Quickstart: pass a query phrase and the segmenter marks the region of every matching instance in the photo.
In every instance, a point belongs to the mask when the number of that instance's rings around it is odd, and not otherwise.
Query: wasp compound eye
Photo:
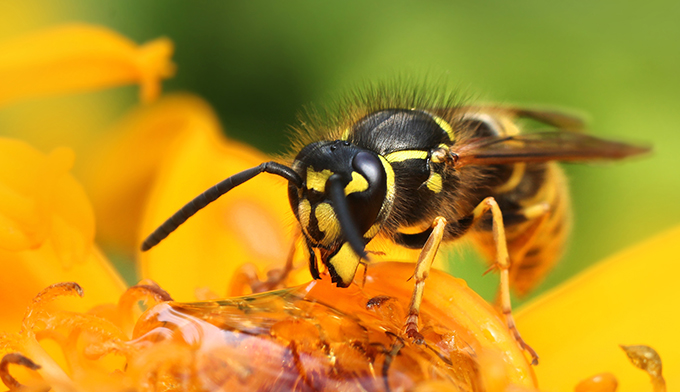
[[[386,181],[384,169],[379,159],[374,155],[365,151],[359,151],[352,160],[352,165],[353,169],[366,178],[369,185],[369,190],[372,185],[383,183]]]
[[[367,151],[361,151],[356,154],[352,160],[352,169],[353,167],[352,179],[345,189],[350,210],[359,230],[364,235],[376,221],[387,194],[387,183],[385,170],[379,158],[375,155]]]

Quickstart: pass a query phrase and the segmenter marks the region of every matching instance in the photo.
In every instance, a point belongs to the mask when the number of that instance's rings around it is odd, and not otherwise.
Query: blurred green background
[[[175,41],[178,75],[165,83],[165,91],[189,90],[202,96],[215,107],[228,134],[273,154],[287,149],[286,130],[304,104],[328,102],[342,92],[363,83],[396,75],[443,79],[452,88],[487,102],[549,105],[577,109],[588,115],[594,135],[653,144],[655,153],[645,158],[611,165],[566,166],[574,193],[575,229],[566,257],[537,292],[544,291],[605,257],[680,222],[680,1],[657,0],[645,2],[591,1],[548,2],[527,0],[462,2],[432,1],[226,1],[132,0],[68,1],[38,1],[31,3],[46,10],[41,23],[48,25],[72,20],[106,25],[140,43],[164,35]],[[488,297],[492,297],[498,280],[492,276],[480,277],[485,266],[463,259],[476,257],[470,250],[452,254],[451,271]]]

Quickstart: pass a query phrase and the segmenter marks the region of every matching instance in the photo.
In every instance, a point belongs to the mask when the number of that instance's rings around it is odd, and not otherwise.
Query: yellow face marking
[[[360,260],[359,256],[353,251],[348,243],[344,243],[338,253],[329,259],[328,262],[333,268],[342,281],[344,286],[348,286],[355,276]]]
[[[398,151],[385,155],[385,159],[389,162],[392,163],[396,162],[400,162],[411,159],[427,159],[429,152],[422,150],[401,150],[403,151]]]
[[[327,203],[322,203],[317,205],[314,212],[318,223],[319,232],[320,231],[324,233],[324,237],[322,242],[327,243],[334,240],[340,236],[341,230],[336,216],[331,206]]]
[[[435,172],[432,172],[426,183],[426,184],[428,188],[429,189],[435,193],[438,193],[442,191],[442,179],[441,175]]]
[[[298,215],[300,223],[304,231],[306,232],[309,225],[310,216],[311,212],[311,207],[310,202],[306,199],[302,199],[298,205]]]
[[[307,177],[306,179],[307,189],[315,190],[322,193],[325,191],[325,185],[329,177],[334,174],[334,173],[327,169],[325,169],[320,172],[315,171],[310,165],[307,170]]]
[[[386,182],[387,190],[386,199],[383,205],[391,204],[393,202],[395,194],[395,175],[392,167],[388,160],[384,156],[379,155],[382,164],[386,174]]]
[[[342,134],[340,138],[340,140],[348,140],[351,128],[347,128]]]
[[[345,195],[348,195],[352,193],[361,192],[368,190],[369,185],[366,179],[362,175],[357,172],[353,171],[352,174],[352,179],[347,185],[344,189],[345,191]]]
[[[439,125],[441,129],[445,131],[449,138],[452,142],[455,141],[455,136],[454,131],[450,124],[447,121],[440,117],[435,115],[431,115],[435,122]]]

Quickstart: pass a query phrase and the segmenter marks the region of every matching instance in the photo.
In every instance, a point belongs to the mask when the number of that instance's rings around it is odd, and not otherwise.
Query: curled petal
[[[76,295],[83,298],[84,292],[82,287],[75,282],[63,282],[51,285],[39,293],[34,297],[32,309],[34,310],[42,306],[46,303],[58,297],[68,295]]]
[[[117,326],[105,319],[95,316],[84,314],[68,312],[58,312],[51,316],[48,322],[52,328],[58,328],[63,327],[76,332],[75,337],[82,331],[86,331],[104,341],[108,339],[114,339],[125,340],[125,337]]]
[[[15,364],[20,365],[32,370],[36,370],[42,368],[28,358],[19,353],[9,353],[4,356],[0,362],[0,379],[11,391],[20,389],[24,387],[9,373],[8,364]]]
[[[157,285],[139,284],[129,288],[121,299],[120,304],[125,307],[133,302],[140,301],[144,301],[148,298],[154,300],[156,303],[168,301],[172,301],[171,296],[164,290]]]
[[[139,310],[136,305],[140,301],[152,300],[154,304],[162,302],[173,301],[168,293],[153,282],[147,282],[150,284],[140,284],[145,282],[139,284],[131,287],[121,296],[118,305],[118,309],[121,327],[128,335],[131,335],[135,321],[139,315]]]
[[[45,317],[44,313],[46,305],[59,297],[71,295],[76,295],[83,298],[83,290],[76,282],[64,282],[54,284],[46,288],[36,295],[33,299],[31,306],[28,308],[23,320],[23,326],[31,331],[34,327],[37,320],[41,320]]]
[[[94,361],[109,353],[128,355],[129,351],[124,343],[127,339],[120,329],[109,320],[93,315],[55,309],[48,304],[62,297],[72,295],[83,296],[83,290],[76,282],[67,282],[52,285],[41,292],[33,299],[25,317],[22,330],[17,333],[0,335],[0,352],[16,351],[40,364],[39,376],[55,390],[80,390],[76,386],[78,376],[86,375],[90,370],[102,368]],[[44,346],[44,339],[52,341]],[[9,355],[9,359],[15,358]]]
[[[143,101],[151,101],[159,95],[161,79],[171,76],[175,69],[169,59],[173,49],[170,41],[163,38],[138,46],[126,38],[110,30],[101,27],[77,24],[56,27],[16,38],[0,43],[0,79],[3,87],[0,91],[0,105],[25,98],[82,91],[86,91],[134,83],[141,84],[141,97]]]
[[[626,346],[621,345],[622,350],[623,349],[633,365],[643,370],[648,373],[652,380],[655,392],[666,392],[666,385],[665,380],[662,374],[662,362],[660,356],[653,348],[644,345]]]

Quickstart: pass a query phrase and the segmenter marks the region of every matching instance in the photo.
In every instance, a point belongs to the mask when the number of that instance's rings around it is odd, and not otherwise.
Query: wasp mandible
[[[357,95],[359,101],[340,111],[326,122],[304,121],[296,157],[287,164],[271,161],[231,176],[203,193],[183,207],[151,234],[142,245],[143,252],[156,245],[195,213],[235,187],[262,173],[274,174],[288,180],[288,195],[293,212],[299,223],[309,255],[309,270],[314,279],[320,278],[319,261],[339,287],[347,287],[353,280],[359,265],[369,260],[365,246],[379,234],[406,248],[421,249],[414,273],[415,286],[403,332],[419,344],[423,339],[418,330],[418,317],[426,277],[441,243],[453,241],[471,232],[481,250],[489,255],[492,266],[500,271],[500,307],[517,341],[537,361],[537,355],[521,338],[512,318],[509,292],[511,284],[519,293],[527,292],[546,274],[562,253],[569,229],[570,211],[568,191],[563,172],[555,161],[582,162],[619,159],[647,152],[648,148],[594,137],[580,132],[584,125],[577,117],[556,111],[494,106],[456,104],[452,97],[429,98],[427,94],[391,92],[377,89]],[[521,132],[521,119],[530,119],[548,128],[532,132]]]

